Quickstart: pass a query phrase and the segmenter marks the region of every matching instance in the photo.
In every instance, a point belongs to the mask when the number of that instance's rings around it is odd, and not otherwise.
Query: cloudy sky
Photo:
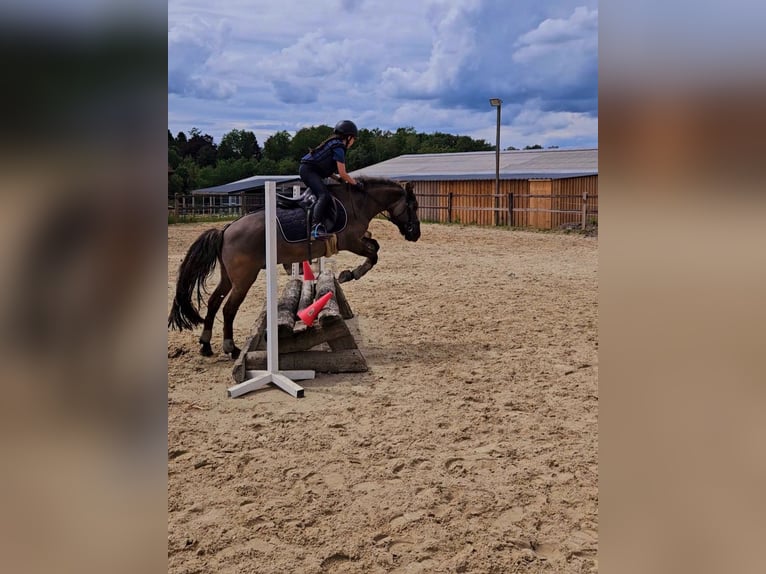
[[[351,119],[361,128],[391,130],[408,126],[427,133],[438,131],[495,141],[496,110],[487,101],[494,96],[502,99],[501,147],[535,145],[569,147],[596,147],[598,127],[598,9],[596,0],[246,0],[168,0],[168,126],[173,134],[196,127],[220,141],[221,136],[234,128],[254,131],[260,143],[275,132]]]

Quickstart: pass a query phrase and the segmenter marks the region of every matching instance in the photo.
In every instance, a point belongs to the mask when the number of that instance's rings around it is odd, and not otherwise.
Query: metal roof
[[[494,179],[496,168],[496,151],[483,152],[438,153],[428,154],[407,154],[351,172],[352,176],[364,175],[407,180],[461,180]],[[528,179],[543,178],[558,179],[562,178],[594,175],[598,175],[598,149],[561,149],[500,151],[500,179]]]
[[[257,175],[230,183],[211,187],[193,190],[191,193],[197,195],[215,194],[217,195],[238,193],[244,191],[255,189],[263,188],[266,181],[274,181],[278,183],[282,183],[292,181],[300,181],[299,175]]]

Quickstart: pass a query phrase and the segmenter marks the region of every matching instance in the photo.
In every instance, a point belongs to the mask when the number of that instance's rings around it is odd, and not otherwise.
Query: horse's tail
[[[192,244],[180,266],[176,286],[176,293],[168,320],[168,328],[180,330],[191,329],[204,322],[197,309],[201,306],[206,278],[211,274],[219,258],[221,251],[223,236],[222,230],[216,229],[207,230]],[[197,307],[195,308],[192,299],[196,288]]]

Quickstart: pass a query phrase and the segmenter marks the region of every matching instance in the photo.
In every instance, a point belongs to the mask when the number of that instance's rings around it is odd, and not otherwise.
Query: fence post
[[[452,221],[453,198],[453,192],[449,192],[448,197],[448,223],[451,223]]]
[[[587,218],[587,199],[588,195],[587,192],[583,192],[582,199],[582,217],[581,226],[582,230],[586,230]]]
[[[508,206],[508,226],[513,228],[513,193],[509,193],[507,194]]]
[[[178,193],[174,193],[173,204],[173,216],[176,221],[178,221],[179,214],[178,213],[178,198],[179,194]]]

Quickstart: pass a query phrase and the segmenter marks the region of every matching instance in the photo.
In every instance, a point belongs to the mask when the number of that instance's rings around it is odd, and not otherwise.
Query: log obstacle
[[[322,270],[315,281],[305,281],[292,276],[285,285],[278,301],[278,338],[279,364],[283,369],[306,370],[329,373],[368,371],[367,363],[347,322],[355,316],[337,279],[330,270]],[[262,369],[267,359],[266,346],[267,342],[266,309],[259,316],[240,356],[234,364],[232,378],[238,383],[248,379],[248,372]],[[327,293],[332,291],[333,295],[318,315],[312,326],[308,328],[298,317],[296,313]]]

